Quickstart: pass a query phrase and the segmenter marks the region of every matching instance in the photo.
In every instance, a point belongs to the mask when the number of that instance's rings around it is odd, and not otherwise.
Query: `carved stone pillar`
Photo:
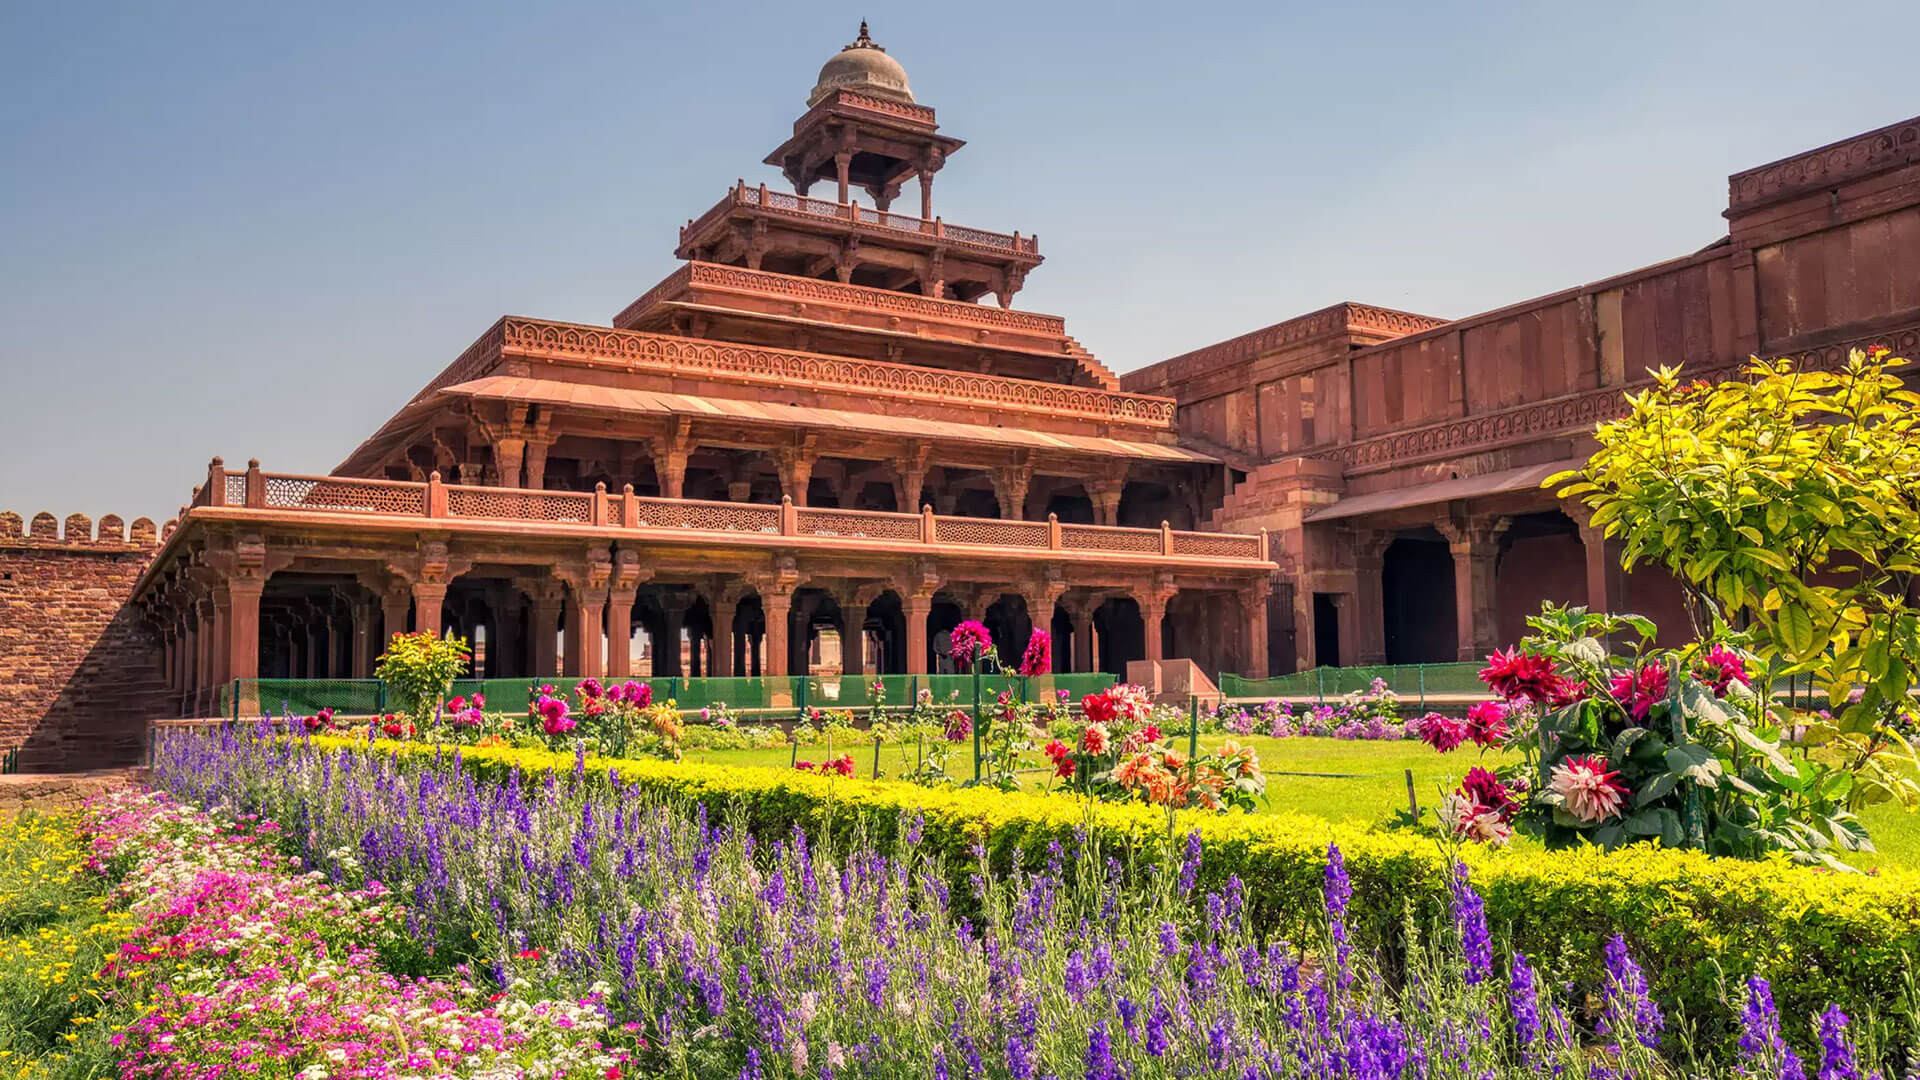
[[[837,179],[837,201],[841,204],[847,204],[849,200],[850,165],[854,154],[848,150],[836,153],[834,157]]]
[[[522,470],[527,441],[523,438],[500,438],[493,443],[493,458],[499,486],[510,488],[522,487]]]
[[[1269,641],[1268,612],[1271,584],[1268,580],[1261,580],[1240,590],[1241,621],[1245,635],[1245,668],[1249,679],[1265,679],[1269,673]]]
[[[1592,612],[1607,612],[1612,610],[1612,605],[1622,598],[1614,595],[1612,584],[1616,576],[1617,564],[1603,529],[1590,526],[1580,526],[1578,535],[1584,547],[1587,594],[1586,606]]]
[[[813,470],[817,460],[813,439],[807,436],[801,442],[779,448],[776,453],[776,460],[783,491],[793,502],[795,506],[803,507],[807,505],[807,494]]]
[[[230,680],[231,658],[231,597],[224,583],[218,583],[212,589],[213,615],[213,629],[211,667],[211,682],[216,687],[227,686]]]
[[[551,438],[529,438],[526,442],[524,462],[524,486],[529,489],[543,489],[547,455],[552,443]]]
[[[1156,580],[1150,587],[1135,593],[1145,628],[1145,660],[1156,661],[1164,659],[1163,628],[1168,603],[1176,591],[1167,581]]]
[[[782,677],[789,673],[789,649],[792,596],[790,589],[771,587],[760,592],[766,627],[766,649],[765,668],[767,676]]]
[[[1096,523],[1105,526],[1114,526],[1118,524],[1119,510],[1126,479],[1123,471],[1087,481],[1085,486],[1094,510]]]
[[[1077,672],[1093,672],[1096,667],[1094,656],[1094,631],[1093,616],[1098,604],[1098,597],[1087,597],[1068,609],[1073,622],[1071,670]]]
[[[655,675],[680,676],[685,675],[682,651],[686,615],[691,597],[683,594],[668,593],[662,596],[662,637],[656,644],[654,665]]]
[[[649,440],[655,472],[664,498],[682,499],[687,463],[693,447],[689,419],[677,416],[666,432]]]
[[[929,460],[930,449],[924,444],[910,444],[903,455],[895,464],[895,478],[896,510],[903,513],[918,513],[921,508],[921,498],[929,469]]]
[[[712,616],[714,645],[712,659],[712,676],[722,678],[733,677],[736,646],[734,635],[734,625],[737,612],[738,599],[723,589],[710,604],[709,609]]]
[[[604,620],[609,593],[605,587],[590,587],[579,591],[574,611],[578,613],[578,630],[569,640],[579,642],[579,658],[576,672],[583,677],[602,678],[606,672],[604,657],[605,653]]]
[[[529,632],[532,638],[531,659],[533,669],[528,673],[534,677],[549,677],[558,674],[558,635],[564,592],[560,582],[548,578],[528,583],[524,589],[530,597]]]
[[[1510,523],[1510,518],[1448,519],[1436,525],[1448,540],[1454,565],[1458,658],[1463,661],[1482,660],[1497,647],[1495,616],[1495,574],[1500,538]]]
[[[1015,520],[1024,519],[1027,496],[1032,476],[1032,464],[1023,462],[1018,464],[996,468],[989,473],[1002,518]]]
[[[565,619],[564,640],[561,659],[561,674],[565,677],[582,677],[581,657],[585,650],[581,631],[582,621],[579,591],[570,588],[565,594],[563,605]]]
[[[625,679],[632,674],[631,654],[632,642],[631,614],[637,593],[636,585],[609,588],[605,618],[607,645],[606,675],[610,679]]]
[[[265,583],[264,579],[255,577],[236,577],[228,580],[226,587],[228,606],[226,631],[228,646],[228,678],[253,679],[258,678],[259,634],[259,609]]]
[[[195,603],[195,613],[197,621],[196,640],[195,702],[196,712],[203,716],[210,714],[216,674],[215,667],[216,636],[215,625],[215,607],[211,598],[202,598]]]
[[[420,632],[437,636],[441,630],[444,602],[448,587],[444,581],[423,581],[412,582],[411,591],[414,605],[415,623]]]
[[[944,165],[944,152],[936,148],[929,148],[923,157],[918,170],[918,176],[921,199],[921,217],[925,220],[933,220],[932,194],[934,174]]]
[[[928,626],[933,600],[932,591],[923,593],[917,592],[903,597],[902,604],[906,627],[906,656],[907,672],[911,674],[927,674],[929,670]]]

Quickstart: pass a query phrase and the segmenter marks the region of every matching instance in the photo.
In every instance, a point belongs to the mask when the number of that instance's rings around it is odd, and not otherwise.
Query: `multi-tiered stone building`
[[[934,204],[933,181],[960,148],[866,31],[826,63],[790,138],[765,157],[779,179],[737,183],[679,233],[679,269],[599,327],[507,316],[494,324],[326,476],[290,476],[215,462],[187,509],[165,526],[72,518],[0,516],[0,748],[24,742],[33,765],[88,763],[126,752],[147,717],[205,712],[232,678],[364,676],[391,631],[451,628],[483,643],[485,676],[937,671],[940,635],[964,617],[982,618],[1016,648],[1034,625],[1053,629],[1056,669],[1162,676],[1180,666],[1253,675],[1316,665],[1472,659],[1517,638],[1543,598],[1646,613],[1682,631],[1675,584],[1657,573],[1621,571],[1615,551],[1539,483],[1588,453],[1591,429],[1657,364],[1724,376],[1749,355],[1797,355],[1825,365],[1868,343],[1920,355],[1920,119],[1905,121],[1733,175],[1721,237],[1671,261],[1456,321],[1346,303],[1228,339],[1117,378],[1067,333],[1062,319],[1013,307],[1027,276],[1043,262],[1036,236],[949,224]]]
[[[1036,237],[946,223],[933,206],[934,179],[963,142],[940,131],[933,108],[915,101],[905,73],[863,29],[825,65],[790,138],[765,158],[791,189],[741,181],[679,233],[680,268],[599,327],[509,316],[498,321],[324,478],[215,467],[140,588],[164,644],[183,713],[207,709],[213,689],[236,677],[366,675],[387,634],[405,628],[452,629],[484,643],[484,674],[628,675],[638,654],[660,675],[799,675],[825,653],[848,673],[936,671],[939,635],[966,617],[983,619],[1017,652],[1033,626],[1053,632],[1059,670],[1112,670],[1174,653],[1214,670],[1261,671],[1271,570],[1263,535],[1199,529],[1229,484],[1222,459],[1178,441],[1171,399],[1130,393],[1051,316],[1012,307],[1027,274],[1043,262]],[[918,214],[896,207],[905,183],[918,186]]]

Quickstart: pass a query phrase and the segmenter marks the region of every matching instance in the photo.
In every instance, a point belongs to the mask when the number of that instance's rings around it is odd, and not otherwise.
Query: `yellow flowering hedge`
[[[1909,958],[1920,958],[1920,874],[1896,870],[1874,875],[1839,874],[1794,865],[1783,858],[1749,862],[1644,846],[1618,851],[1495,851],[1475,846],[1462,851],[1495,929],[1515,947],[1595,986],[1605,939],[1622,932],[1647,970],[1658,996],[1700,1020],[1729,1019],[1720,992],[1754,972],[1770,978],[1784,1014],[1806,1016],[1832,1002],[1853,1014],[1871,1005],[1882,1015],[1898,1000]],[[737,806],[755,830],[780,835],[797,823],[814,833],[845,834],[862,822],[888,837],[896,821],[922,815],[925,842],[943,849],[958,876],[970,872],[973,845],[982,844],[997,868],[1040,864],[1053,840],[1070,845],[1078,828],[1152,859],[1169,827],[1165,811],[1139,804],[1090,803],[1064,795],[924,787],[764,768],[647,761],[588,759],[588,775],[603,779],[610,770],[651,795],[704,803],[715,813]],[[1358,942],[1390,951],[1398,944],[1406,911],[1445,917],[1449,856],[1429,837],[1365,830],[1295,813],[1268,815],[1180,815],[1178,833],[1197,828],[1207,847],[1202,887],[1216,887],[1234,873],[1244,881],[1256,919],[1280,934],[1305,934],[1320,916],[1326,845],[1339,844],[1355,889],[1351,917]],[[574,757],[537,751],[460,748],[463,765],[485,779],[534,778],[576,770]],[[423,756],[452,753],[421,744],[375,743],[379,752]],[[367,744],[333,737],[315,743],[364,750]]]

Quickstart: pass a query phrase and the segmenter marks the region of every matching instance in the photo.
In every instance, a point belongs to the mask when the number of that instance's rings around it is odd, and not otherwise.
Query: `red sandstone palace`
[[[964,617],[984,618],[1004,642],[1050,627],[1058,670],[1126,671],[1129,663],[1184,658],[1208,672],[1476,658],[1519,633],[1544,598],[1678,618],[1672,582],[1620,571],[1615,555],[1539,482],[1585,455],[1591,429],[1654,364],[1680,364],[1705,376],[1754,354],[1835,357],[1864,342],[1920,353],[1920,118],[1731,176],[1726,236],[1693,255],[1454,322],[1348,302],[1116,376],[1067,333],[1062,319],[1012,306],[1041,257],[1037,236],[950,224],[935,211],[932,180],[960,148],[862,25],[860,37],[826,62],[789,139],[764,158],[784,184],[738,182],[679,232],[680,268],[598,327],[504,316],[323,478],[213,464],[189,507],[162,529],[70,519],[0,517],[0,743],[25,743],[32,764],[69,766],[125,756],[148,717],[202,714],[231,678],[365,676],[390,632],[450,629],[485,643],[482,675],[628,675],[641,660],[659,675],[796,675],[821,662],[850,673],[937,671],[937,638]],[[918,189],[917,215],[895,208],[908,182]]]

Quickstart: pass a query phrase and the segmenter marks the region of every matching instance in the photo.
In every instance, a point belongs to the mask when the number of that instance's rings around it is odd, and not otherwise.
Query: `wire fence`
[[[732,678],[667,676],[626,680],[649,685],[654,701],[674,701],[687,715],[714,708],[771,721],[799,719],[813,710],[910,711],[925,695],[930,702],[971,705],[975,682],[970,675],[840,675]],[[237,679],[219,688],[217,713],[235,721],[268,714],[306,716],[328,709],[343,716],[375,716],[399,708],[382,679]],[[993,698],[1005,691],[1021,702],[1036,702],[1064,695],[1069,703],[1112,686],[1117,679],[1110,673],[1075,673],[1024,678],[994,674],[983,675],[985,690]],[[569,696],[583,680],[577,677],[455,680],[449,697],[483,696],[489,711],[519,712],[546,687]]]
[[[1488,696],[1487,688],[1477,677],[1483,665],[1477,662],[1341,667],[1319,667],[1291,674],[1253,680],[1229,673],[1221,674],[1218,684],[1224,696],[1233,699],[1274,699],[1323,703],[1370,690],[1377,680],[1401,699],[1426,705],[1430,698],[1442,701],[1474,700]]]

